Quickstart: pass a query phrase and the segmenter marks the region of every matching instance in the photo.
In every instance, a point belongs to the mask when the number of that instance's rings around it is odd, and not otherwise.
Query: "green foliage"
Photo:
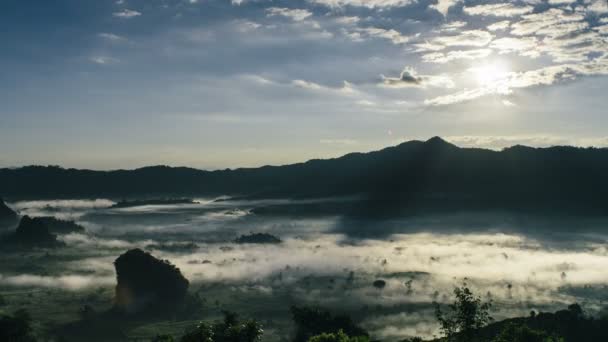
[[[307,341],[312,337],[326,333],[328,334],[337,333],[341,330],[348,336],[366,336],[370,335],[363,329],[355,324],[349,316],[343,315],[333,315],[324,309],[311,307],[301,307],[293,306],[291,309],[293,319],[296,326],[296,330],[294,342],[303,342]]]
[[[369,337],[365,336],[350,337],[346,334],[345,334],[343,330],[340,330],[336,333],[324,333],[310,338],[307,342],[369,342]]]
[[[175,342],[175,339],[170,335],[157,335],[153,340],[152,338],[151,342]]]
[[[25,310],[22,309],[17,311],[11,316],[4,316],[0,317],[0,341],[21,342],[34,342],[37,340],[32,336],[31,319],[29,313]]]
[[[470,290],[466,283],[459,287],[454,289],[454,294],[456,298],[455,302],[448,306],[449,312],[442,311],[441,306],[436,303],[435,308],[436,317],[440,324],[442,333],[446,336],[448,341],[454,341],[471,342],[474,338],[476,330],[488,324],[493,320],[489,313],[491,306],[491,302],[482,302],[480,297],[474,295]]]
[[[534,330],[523,324],[509,323],[503,329],[491,342],[564,342],[563,338],[551,335],[543,331],[538,330]]]
[[[225,317],[223,321],[210,324],[202,321],[194,330],[187,333],[181,338],[180,342],[256,342],[260,341],[263,334],[263,330],[260,324],[254,320],[239,321],[237,314],[230,312],[224,312]]]

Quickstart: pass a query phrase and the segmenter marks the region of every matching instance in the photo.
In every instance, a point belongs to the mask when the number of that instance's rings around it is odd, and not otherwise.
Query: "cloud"
[[[310,0],[310,2],[317,4],[324,5],[330,7],[339,7],[350,6],[357,7],[376,8],[397,7],[401,7],[406,6],[415,2],[415,0]]]
[[[352,84],[346,81],[343,81],[343,87],[330,87],[319,84],[314,82],[298,79],[292,81],[291,84],[293,87],[298,88],[315,91],[321,92],[338,94],[343,95],[353,95],[357,93],[357,90],[354,89]]]
[[[441,13],[444,17],[447,16],[448,10],[453,6],[462,1],[463,0],[437,0],[437,4],[434,4],[430,6],[432,8],[436,10]]]
[[[507,20],[503,21],[500,21],[487,26],[487,29],[491,31],[500,31],[505,30],[510,27],[510,22]]]
[[[381,74],[382,81],[381,85],[385,87],[394,88],[417,87],[433,87],[450,88],[454,87],[453,81],[448,77],[444,75],[435,76],[427,75],[418,75],[414,68],[410,67],[405,67],[399,77],[386,77]]]
[[[505,17],[510,17],[517,16],[525,14],[532,12],[534,8],[531,6],[517,6],[510,3],[502,3],[498,4],[487,4],[479,5],[471,7],[464,7],[463,11],[467,14],[472,15],[488,16]]]
[[[361,40],[362,37],[369,37],[386,39],[392,41],[393,44],[403,44],[407,43],[410,39],[410,37],[402,35],[401,33],[393,29],[386,29],[374,27],[367,27],[365,28],[356,28],[355,31],[358,34],[355,36],[355,40]]]
[[[13,275],[12,276],[0,274],[0,284],[7,286],[36,287],[59,288],[70,290],[77,290],[94,287],[114,285],[115,281],[114,276],[107,276],[103,277],[95,276],[70,275],[54,276],[44,276],[27,274]]]
[[[319,143],[324,145],[328,145],[349,146],[353,146],[359,143],[356,140],[352,139],[320,139]]]
[[[90,58],[91,63],[92,62],[101,65],[105,65],[114,64],[118,62],[119,62],[119,60],[115,58],[106,56],[94,56]]]
[[[445,32],[456,31],[460,30],[461,29],[466,26],[467,26],[467,22],[461,21],[453,21],[443,24],[441,27],[441,31]]]
[[[497,39],[493,40],[489,46],[491,48],[499,51],[500,54],[515,52],[519,53],[520,55],[525,56],[536,58],[540,55],[540,51],[536,49],[539,43],[535,37],[520,37],[516,38],[510,37],[504,37]]]
[[[452,143],[462,147],[488,148],[495,150],[499,150],[516,145],[520,145],[540,147],[563,146],[567,145],[571,146],[590,147],[604,147],[608,146],[608,137],[590,137],[580,138],[568,136],[564,136],[541,134],[523,135],[519,133],[514,135],[489,135],[491,136],[482,135],[445,136],[444,139]],[[509,100],[502,101],[510,102]]]
[[[128,19],[136,17],[142,15],[142,13],[135,10],[125,9],[122,10],[117,12],[113,12],[113,16],[119,18]]]
[[[587,0],[585,1],[588,5],[587,9],[592,12],[597,14],[601,14],[608,13],[608,4],[606,1],[602,0]]]
[[[503,99],[502,102],[503,105],[507,107],[512,107],[517,105],[509,100],[505,99]]]
[[[312,12],[305,9],[294,9],[284,8],[272,7],[266,9],[267,13],[267,16],[271,17],[272,16],[281,16],[289,18],[295,21],[302,21],[311,16],[312,16]]]
[[[577,64],[566,64],[554,65],[532,70],[521,72],[511,72],[487,85],[482,87],[471,89],[465,89],[452,94],[445,95],[425,100],[424,103],[431,106],[446,105],[469,101],[478,98],[489,95],[506,95],[512,93],[513,89],[520,88],[525,88],[543,85],[550,85],[564,81],[571,81],[575,79],[579,76],[592,75],[608,75],[608,60],[596,60],[585,63]]]
[[[492,34],[486,31],[482,30],[465,30],[453,35],[447,35],[439,36],[430,41],[433,44],[447,46],[472,46],[481,47],[486,45],[492,40],[493,36]]]
[[[558,5],[571,4],[577,2],[577,0],[549,0],[548,3],[552,5]]]
[[[107,33],[103,32],[105,33],[99,33],[98,36],[99,37],[103,39],[108,41],[115,42],[125,41],[127,40],[125,37],[121,36],[111,33]]]
[[[424,62],[439,63],[446,63],[455,60],[463,60],[461,59],[470,60],[481,59],[487,57],[492,53],[492,49],[474,49],[470,50],[460,50],[450,51],[446,53],[438,52],[426,54],[421,57]]]
[[[515,22],[511,24],[511,34],[518,36],[532,35],[537,33],[540,30],[552,30],[557,33],[556,29],[551,29],[556,25],[572,22],[576,22],[584,20],[584,15],[574,12],[572,13],[568,13],[560,9],[552,8],[543,12],[529,14],[522,16],[522,20]]]

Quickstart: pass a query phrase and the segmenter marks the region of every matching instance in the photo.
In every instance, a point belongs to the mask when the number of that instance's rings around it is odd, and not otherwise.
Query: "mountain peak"
[[[456,146],[446,141],[440,137],[439,136],[435,136],[431,138],[424,142],[425,145],[434,146],[445,146],[454,147]]]

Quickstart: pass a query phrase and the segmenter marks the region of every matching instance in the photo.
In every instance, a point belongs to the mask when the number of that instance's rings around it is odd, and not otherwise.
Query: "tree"
[[[336,333],[324,333],[310,338],[307,342],[369,342],[369,337],[365,336],[361,336],[351,337],[345,334],[343,330],[340,330]]]
[[[211,324],[202,321],[195,329],[187,333],[181,338],[180,342],[260,342],[263,334],[263,330],[260,324],[254,320],[239,321],[237,314],[232,312],[224,312],[224,320],[219,322],[215,322]]]
[[[338,333],[341,329],[347,336],[368,336],[367,331],[355,324],[349,316],[345,315],[333,315],[328,311],[320,308],[312,307],[302,307],[292,306],[291,311],[293,320],[296,326],[296,330],[294,342],[307,342],[311,337],[323,334],[333,334]]]
[[[440,324],[442,333],[447,337],[448,341],[456,341],[469,342],[473,341],[476,330],[486,325],[493,320],[489,313],[491,306],[491,302],[482,302],[480,297],[476,296],[471,292],[466,283],[461,286],[454,289],[454,294],[456,298],[454,303],[448,305],[449,311],[447,312],[442,311],[441,306],[435,302],[435,309],[436,317]]]
[[[503,329],[491,342],[563,342],[564,339],[555,335],[550,335],[544,331],[534,330],[523,324],[509,323]]]
[[[170,335],[166,335],[166,334],[164,335],[157,335],[153,340],[152,338],[151,342],[175,342],[174,338]]]
[[[33,336],[31,324],[31,318],[28,312],[23,309],[19,309],[11,316],[4,316],[0,317],[0,341],[23,342],[35,342],[36,340]]]

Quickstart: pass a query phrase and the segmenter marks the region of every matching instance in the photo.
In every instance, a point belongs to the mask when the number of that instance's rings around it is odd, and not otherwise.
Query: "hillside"
[[[367,203],[389,203],[393,206],[416,206],[540,208],[550,209],[559,206],[578,211],[590,211],[605,214],[607,208],[603,200],[608,194],[608,149],[565,147],[537,148],[515,146],[499,151],[458,147],[436,137],[426,141],[411,141],[377,151],[366,153],[351,153],[336,159],[316,160],[291,165],[214,171],[207,171],[181,167],[154,166],[133,170],[99,171],[68,169],[52,166],[31,166],[14,169],[0,169],[0,187],[4,196],[12,198],[31,198],[50,197],[54,198],[103,196],[116,198],[145,196],[230,195],[261,197],[287,197],[294,198],[317,197],[359,196]]]

